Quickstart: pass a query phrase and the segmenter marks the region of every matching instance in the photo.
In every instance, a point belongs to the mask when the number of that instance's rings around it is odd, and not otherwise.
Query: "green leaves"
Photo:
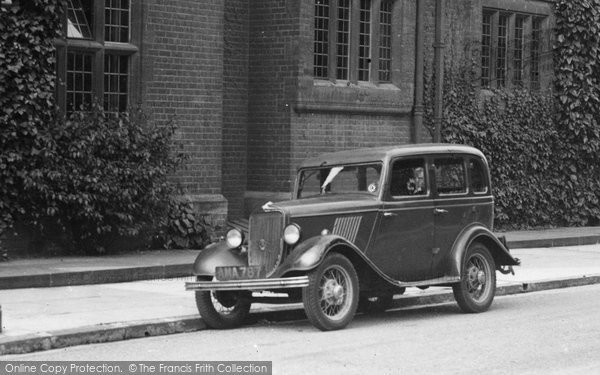
[[[556,90],[559,106],[557,123],[569,143],[580,144],[578,157],[585,157],[596,153],[600,139],[597,135],[597,130],[600,120],[600,25],[600,0],[561,0],[556,2],[556,39],[554,53],[554,60],[556,68]]]
[[[211,242],[212,229],[210,224],[206,222],[206,218],[199,217],[194,211],[193,206],[190,202],[184,200],[180,201],[174,199],[171,202],[169,215],[166,219],[155,239],[157,243],[167,249],[174,248],[204,248],[207,244]]]
[[[490,162],[496,202],[496,225],[505,228],[518,228],[560,226],[595,225],[600,222],[600,0],[557,0],[555,13],[556,19],[554,54],[555,88],[553,95],[519,90],[506,91],[474,90],[473,83],[478,81],[479,63],[456,64],[457,68],[447,67],[444,85],[444,111],[443,138],[446,142],[470,144],[482,150]],[[427,114],[430,124],[432,120],[431,99],[434,92],[430,91]]]
[[[491,91],[482,96],[472,90],[473,78],[470,71],[464,70],[458,72],[446,72],[447,80],[444,90],[456,94],[445,96],[445,111],[442,136],[446,142],[470,144],[483,151],[490,164],[495,202],[495,226],[508,229],[560,225],[564,215],[555,213],[562,211],[564,205],[557,193],[564,189],[563,177],[556,167],[561,161],[561,153],[556,151],[561,147],[561,140],[554,124],[555,104],[553,95],[521,90]]]
[[[60,36],[60,22],[64,8],[62,0],[32,0],[8,7],[0,7],[0,209],[0,240],[4,231],[12,227],[15,219],[24,215],[31,215],[26,188],[36,184],[36,172],[46,161],[44,152],[48,139],[44,130],[51,124],[55,111],[53,97],[55,88],[54,39]]]
[[[17,221],[35,228],[42,237],[60,241],[64,247],[81,251],[105,251],[107,242],[115,237],[136,235],[146,226],[165,225],[165,216],[169,211],[174,188],[167,178],[181,163],[182,158],[173,152],[171,139],[174,131],[173,126],[155,127],[148,123],[141,111],[119,116],[107,114],[97,105],[85,113],[77,113],[66,119],[58,112],[54,99],[56,83],[55,51],[54,40],[61,37],[62,12],[66,8],[63,0],[29,0],[10,7],[0,7],[0,236]],[[198,230],[203,229],[186,217],[182,224]]]
[[[557,106],[556,126],[562,141],[560,154],[564,180],[563,189],[559,194],[564,200],[565,215],[572,224],[586,224],[591,221],[597,223],[600,217],[598,203],[600,175],[600,131],[600,0],[559,0],[556,4],[556,39],[554,51],[554,58],[556,82],[555,87]]]
[[[174,130],[173,126],[156,127],[149,125],[140,111],[117,116],[105,113],[100,106],[95,105],[87,112],[74,114],[66,119],[58,115],[52,125],[47,129],[46,162],[34,173],[30,173],[25,187],[28,197],[28,216],[22,217],[29,222],[38,221],[46,224],[51,223],[51,229],[62,228],[63,244],[74,249],[92,251],[106,248],[105,242],[116,236],[135,236],[146,226],[157,226],[164,220],[174,188],[167,178],[180,166],[182,158],[171,152],[171,138]]]

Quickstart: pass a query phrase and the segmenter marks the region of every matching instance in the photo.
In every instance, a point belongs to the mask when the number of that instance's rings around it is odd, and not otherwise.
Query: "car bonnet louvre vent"
[[[350,217],[346,217],[336,218],[332,232],[333,234],[338,235],[345,238],[353,244],[356,239],[357,234],[361,222],[362,216],[354,216]]]
[[[283,217],[281,213],[277,212],[267,212],[265,213],[258,213],[251,216],[249,223],[249,247],[248,258],[250,266],[262,266],[268,276],[280,263],[283,247],[282,237],[283,231]]]

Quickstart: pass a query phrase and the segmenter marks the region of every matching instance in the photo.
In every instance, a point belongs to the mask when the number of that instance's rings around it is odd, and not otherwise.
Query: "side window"
[[[466,193],[467,189],[465,177],[465,172],[463,160],[462,158],[445,158],[441,159],[436,159],[435,164],[437,191],[439,195],[458,194]]]
[[[427,195],[427,187],[425,177],[425,163],[424,159],[402,159],[394,162],[392,168],[392,173],[390,185],[390,194],[394,197],[417,196]]]
[[[471,159],[469,162],[470,184],[471,189],[475,193],[488,193],[488,181],[486,175],[484,166],[481,160],[477,159]]]

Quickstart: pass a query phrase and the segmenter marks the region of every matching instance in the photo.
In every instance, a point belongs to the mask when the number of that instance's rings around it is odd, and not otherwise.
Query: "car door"
[[[403,158],[392,161],[387,183],[384,202],[378,218],[378,225],[376,229],[374,245],[368,251],[369,258],[388,276],[398,281],[412,281],[428,279],[430,275],[432,256],[434,221],[433,215],[434,207],[425,158]]]
[[[435,209],[433,210],[435,227],[434,232],[434,241],[432,265],[432,273],[434,277],[442,277],[445,272],[444,264],[458,235],[466,226],[472,222],[472,211],[473,203],[467,187],[467,176],[464,156],[446,156],[433,158],[432,170],[434,177],[434,199]]]

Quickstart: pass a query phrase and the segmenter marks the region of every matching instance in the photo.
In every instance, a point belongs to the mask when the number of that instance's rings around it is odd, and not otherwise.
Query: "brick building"
[[[476,83],[483,89],[521,87],[537,90],[549,88],[552,68],[549,37],[553,22],[553,1],[525,0],[226,0],[69,0],[65,26],[66,40],[57,42],[58,75],[62,83],[56,95],[61,105],[70,110],[94,97],[103,98],[106,109],[121,110],[138,103],[147,109],[154,121],[162,123],[172,120],[178,125],[178,135],[190,158],[185,170],[175,177],[204,211],[222,220],[226,214],[240,217],[262,202],[289,196],[296,166],[305,157],[325,151],[432,140],[423,125],[423,87],[437,68],[473,64],[480,78]]]

